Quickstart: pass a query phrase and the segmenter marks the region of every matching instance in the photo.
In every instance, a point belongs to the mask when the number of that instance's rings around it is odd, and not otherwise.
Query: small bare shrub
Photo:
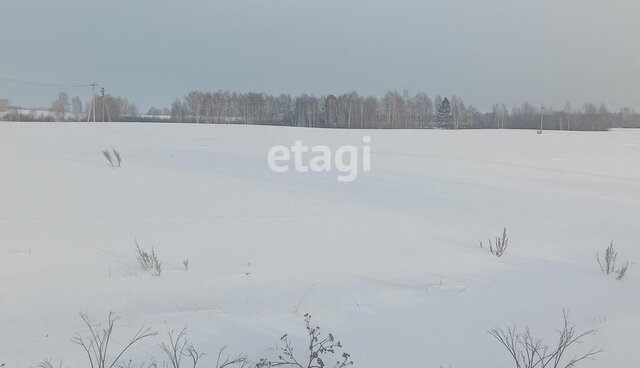
[[[189,259],[187,258],[182,261],[182,265],[183,265],[185,271],[188,271],[189,269]]]
[[[40,368],[62,368],[63,366],[63,362],[61,359],[57,366],[55,365],[54,364],[52,360],[48,358],[46,358],[41,362],[39,363],[37,367]],[[0,367],[4,365],[3,363]]]
[[[112,351],[109,349],[115,324],[119,319],[112,311],[107,318],[106,326],[94,325],[86,314],[81,314],[80,316],[88,330],[88,337],[83,337],[79,332],[70,340],[84,349],[91,368],[112,368],[118,364],[124,353],[130,349],[133,345],[146,338],[157,335],[157,332],[152,332],[149,328],[142,326],[128,342],[120,350]],[[111,361],[109,357],[115,357]]]
[[[603,260],[601,260],[599,252],[597,252],[597,261],[601,269],[604,274],[608,275],[615,271],[616,262],[617,256],[617,251],[614,246],[613,241],[611,241],[609,246],[605,249],[605,256]]]
[[[589,330],[582,332],[577,332],[574,325],[569,322],[567,311],[563,311],[564,323],[557,343],[551,346],[546,345],[540,339],[533,337],[528,327],[523,331],[518,331],[516,327],[508,328],[506,331],[500,328],[490,330],[489,334],[495,338],[508,352],[517,368],[573,368],[580,362],[589,359],[594,359],[595,355],[599,354],[602,350],[595,348],[584,354],[575,356],[567,360],[564,354],[575,345],[581,344],[584,337],[595,334],[596,330]]]
[[[136,256],[140,269],[146,272],[151,272],[152,275],[157,276],[161,276],[162,270],[162,264],[159,260],[155,251],[153,247],[152,247],[150,252],[142,249],[136,239],[135,243],[136,245]]]
[[[158,368],[158,365],[153,357],[148,361],[144,361],[140,363],[137,363],[132,360],[129,360],[126,362],[117,363],[115,367],[118,368]],[[166,368],[166,366],[162,367]]]
[[[617,280],[622,280],[626,275],[628,270],[629,264],[627,260],[621,267],[617,267],[617,261],[618,253],[614,245],[613,241],[611,241],[609,246],[606,248],[604,258],[601,258],[599,252],[597,252],[597,261],[600,268],[602,272],[606,275],[614,274]]]
[[[107,150],[103,150],[102,152],[104,157],[106,158],[109,163],[111,167],[121,167],[122,158],[119,152],[112,148],[110,152],[107,148]]]
[[[116,363],[116,364],[115,368],[158,368],[158,362],[157,364],[155,358],[152,358],[147,361],[139,362],[134,362],[133,360],[129,359],[128,361],[124,362]],[[162,368],[167,368],[165,364]]]
[[[205,355],[203,353],[199,353],[193,345],[187,335],[186,329],[184,329],[176,335],[172,330],[168,334],[169,342],[162,342],[160,346],[165,353],[169,360],[170,368],[182,368],[182,357],[189,357],[191,368],[196,368],[200,358]],[[222,360],[222,356],[226,348],[226,345],[219,350],[215,368],[223,368],[235,365],[239,367],[245,367],[249,365],[249,361],[245,355],[239,355],[233,358],[229,356]]]
[[[620,267],[616,272],[616,278],[617,280],[621,280],[625,277],[628,270],[629,264],[627,260],[625,263],[625,264]]]
[[[325,337],[321,337],[318,327],[311,327],[311,314],[305,314],[304,318],[309,339],[308,351],[305,359],[300,361],[296,358],[291,342],[286,334],[282,336],[280,340],[284,345],[280,347],[281,353],[276,361],[272,361],[262,358],[257,364],[257,368],[268,368],[278,366],[288,366],[302,368],[321,368],[325,367],[325,360],[331,356],[335,355],[337,349],[342,347],[341,343],[335,340],[334,336],[330,333]],[[353,365],[353,361],[350,360],[350,354],[343,352],[340,359],[336,361],[335,368],[342,368]]]
[[[104,156],[108,161],[111,167],[115,167],[115,163],[111,153],[109,150],[103,150],[102,152]]]
[[[122,167],[121,166],[122,159],[121,156],[119,152],[113,148],[112,149],[113,153],[116,159],[116,162],[118,167]]]
[[[199,360],[204,354],[199,353],[193,345],[187,335],[186,329],[182,329],[177,335],[172,331],[168,332],[169,343],[162,342],[160,346],[167,356],[169,360],[171,368],[181,368],[182,357],[190,357],[192,368],[196,368]]]
[[[223,368],[233,366],[235,365],[241,368],[246,367],[250,365],[250,361],[248,359],[245,355],[241,354],[233,358],[228,355],[223,359],[222,357],[227,347],[225,346],[220,348],[217,358],[215,368]]]
[[[502,256],[506,251],[509,245],[509,239],[507,234],[506,226],[503,230],[502,236],[496,236],[495,241],[493,241],[490,239],[488,240],[489,244],[489,249],[490,253],[498,257],[502,257]],[[481,240],[479,243],[480,248],[485,248]]]
[[[186,346],[189,341],[186,336],[186,330],[184,329],[174,337],[174,331],[168,331],[169,343],[162,342],[160,345],[161,348],[168,358],[172,368],[180,368],[181,362]]]

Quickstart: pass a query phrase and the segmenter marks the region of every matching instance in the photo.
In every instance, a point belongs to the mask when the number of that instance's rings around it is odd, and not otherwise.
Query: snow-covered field
[[[162,334],[139,345],[128,357],[141,362],[152,356],[163,359],[158,343],[168,330],[187,327],[194,344],[205,353],[203,368],[213,366],[219,346],[228,345],[230,352],[246,352],[250,358],[276,358],[275,346],[282,334],[289,333],[300,352],[306,347],[303,314],[309,312],[324,332],[334,332],[359,367],[513,367],[507,354],[486,331],[492,327],[529,326],[550,344],[561,324],[563,307],[580,329],[599,329],[575,353],[595,345],[604,349],[596,361],[585,362],[581,367],[633,367],[640,362],[637,333],[640,325],[640,243],[640,130],[597,132],[467,131],[356,131],[247,126],[148,124],[47,124],[1,123],[0,132],[0,363],[10,368],[35,366],[45,358],[64,359],[64,367],[88,367],[83,351],[69,340],[77,332],[84,331],[78,312],[85,312],[99,322],[112,310],[122,317],[115,330],[116,343],[125,341],[143,323]],[[360,145],[364,134],[372,136],[372,170],[351,183],[336,182],[336,173],[272,173],[267,166],[267,151],[275,144],[292,145],[297,138],[309,145]],[[594,256],[612,241],[632,264],[627,278],[621,281],[601,275]],[[165,267],[161,278],[139,271],[134,252],[136,239],[144,249],[154,247]],[[505,225],[512,241],[507,253],[499,260],[477,244],[499,234]],[[101,150],[114,147],[124,156],[122,168],[109,168]],[[187,257],[191,263],[187,272],[180,263]]]

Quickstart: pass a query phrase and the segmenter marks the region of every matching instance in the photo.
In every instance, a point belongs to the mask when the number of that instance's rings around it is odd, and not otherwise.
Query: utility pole
[[[95,118],[96,100],[95,87],[96,89],[97,85],[95,82],[90,84],[91,88],[91,101],[88,113],[87,114],[87,122],[90,122],[93,112],[93,121],[96,122]]]
[[[102,119],[101,121],[105,122],[105,110],[106,106],[105,101],[104,95],[105,97],[105,92],[104,87],[101,87],[101,94],[102,100],[101,98],[102,104]]]
[[[111,122],[110,110],[107,105],[107,101],[105,97],[105,91],[104,87],[101,87],[101,91],[102,111],[102,121],[105,122],[105,110],[109,122]]]

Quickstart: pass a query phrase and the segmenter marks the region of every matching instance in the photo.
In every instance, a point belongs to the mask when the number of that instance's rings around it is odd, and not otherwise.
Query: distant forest
[[[356,92],[318,97],[304,94],[299,96],[224,91],[210,92],[192,91],[182,98],[177,99],[170,108],[150,108],[147,113],[141,114],[135,104],[124,98],[107,95],[96,96],[94,104],[81,102],[77,96],[72,99],[64,93],[60,93],[49,109],[50,114],[11,107],[8,100],[0,100],[0,116],[3,120],[22,121],[43,121],[47,120],[66,121],[77,120],[114,121],[165,122],[185,123],[269,125],[323,128],[370,129],[485,129],[489,128],[600,131],[615,127],[626,128],[640,128],[640,114],[632,109],[624,108],[617,112],[610,112],[604,104],[587,103],[575,109],[567,102],[561,111],[524,102],[521,106],[509,108],[503,104],[495,104],[490,112],[480,112],[477,108],[465,104],[459,96],[430,98],[426,93],[421,92],[411,95],[406,92],[389,91],[383,97],[361,96]]]

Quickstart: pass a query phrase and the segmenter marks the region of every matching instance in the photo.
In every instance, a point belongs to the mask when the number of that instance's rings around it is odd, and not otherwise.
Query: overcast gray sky
[[[174,99],[193,89],[326,94],[356,90],[363,94],[381,95],[388,89],[428,92],[429,96],[459,94],[468,103],[487,111],[495,101],[518,105],[525,100],[561,108],[568,99],[577,107],[586,101],[603,102],[615,109],[625,106],[640,108],[640,2],[636,0],[437,0],[73,0],[1,0],[0,5],[0,30],[2,34],[0,57],[0,76],[46,83],[74,84],[95,81],[105,86],[107,92],[134,100],[143,111],[152,106],[168,107]],[[59,89],[21,85],[0,81],[0,97],[10,98],[15,104],[27,106],[49,106]],[[67,93],[87,99],[87,89],[69,89]]]

